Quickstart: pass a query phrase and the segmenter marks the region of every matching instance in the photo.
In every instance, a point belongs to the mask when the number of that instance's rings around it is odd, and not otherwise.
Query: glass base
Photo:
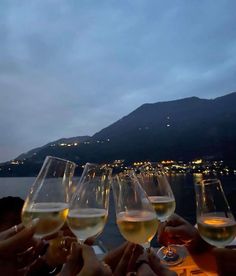
[[[179,264],[182,263],[186,255],[186,253],[183,247],[182,246],[174,245],[170,245],[171,251],[168,250],[168,247],[162,246],[157,252],[157,256],[160,258],[161,262],[162,263],[167,266],[174,266]]]

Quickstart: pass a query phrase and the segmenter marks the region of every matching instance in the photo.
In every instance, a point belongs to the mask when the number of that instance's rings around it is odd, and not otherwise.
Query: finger
[[[16,266],[18,269],[23,268],[33,263],[38,257],[39,256],[35,254],[35,250],[33,246],[29,248],[28,249],[21,253],[16,254]]]
[[[177,276],[177,274],[175,272],[171,271],[164,266],[160,261],[160,260],[154,251],[151,249],[148,254],[149,264],[152,270],[159,276]]]
[[[166,229],[167,236],[171,239],[178,241],[178,244],[185,244],[189,243],[194,240],[197,241],[200,239],[201,239],[198,232],[196,228],[189,224],[190,225],[184,224],[181,225],[176,227],[167,226]]]
[[[94,251],[92,247],[84,244],[82,246],[81,244],[82,250],[82,255],[84,263],[84,265],[89,265],[93,263],[94,262],[98,262],[97,258]]]
[[[89,245],[91,245],[89,246],[93,245],[96,239],[95,237],[91,237],[91,238],[86,239],[84,243],[84,244]]]
[[[115,271],[114,275],[125,275],[127,271],[129,262],[129,259],[131,255],[134,248],[135,248],[135,244],[129,243],[125,249],[125,250],[115,270]]]
[[[127,241],[120,246],[119,247],[112,250],[107,254],[106,255],[103,260],[106,263],[114,270],[117,265],[119,262],[124,252],[126,247],[127,247],[129,243]]]
[[[111,267],[109,265],[102,261],[101,263],[102,265],[102,273],[100,273],[101,275],[106,276],[112,276],[113,275],[112,272]]]
[[[158,273],[162,268],[162,266],[160,260],[157,255],[154,251],[155,250],[151,249],[148,252],[148,258],[150,266],[155,273]]]
[[[51,234],[43,238],[46,240],[51,240],[56,238],[60,236],[60,233],[58,232]]]
[[[82,250],[81,246],[77,243],[72,243],[69,258],[68,256],[67,261],[60,273],[60,276],[68,276],[75,275],[81,271],[83,265],[82,254]]]
[[[187,223],[188,225],[188,222],[181,217],[175,213],[174,214],[170,216],[170,217],[167,221],[167,225],[172,226],[176,226],[181,225]]]
[[[34,234],[35,230],[35,226],[30,226],[32,227],[27,227],[25,228],[21,231],[7,239],[3,240],[0,245],[0,254],[6,252],[4,253],[8,252],[10,254],[12,254],[23,251],[30,247],[34,245],[34,242],[32,238]]]
[[[21,224],[15,225],[12,227],[0,233],[0,240],[3,240],[8,238],[14,235],[24,229],[24,227],[22,223]]]
[[[176,238],[188,239],[189,235],[189,234],[186,230],[188,229],[183,225],[175,227],[170,226],[166,226],[165,231],[166,236],[171,239],[171,238],[178,239]]]
[[[135,270],[135,265],[138,258],[142,253],[143,255],[143,247],[139,245],[135,245],[135,247],[133,249],[132,254],[129,261],[127,268],[127,272],[130,272]]]
[[[77,243],[78,242],[73,242],[71,245],[70,256],[68,257],[72,260],[78,260],[80,257],[82,260],[82,248],[81,244]]]
[[[32,239],[34,240],[34,245],[35,251],[37,255],[42,256],[45,254],[49,246],[49,243],[47,241],[43,240],[39,239],[41,240],[36,240]]]
[[[79,276],[84,276],[107,275],[111,275],[111,271],[108,265],[104,264],[99,261],[98,260],[92,247],[84,244],[82,246],[81,244],[82,250],[82,255],[84,264],[82,269],[79,274]]]
[[[142,275],[149,276],[156,276],[156,275],[149,265],[145,263],[144,263],[138,268],[137,272],[137,276],[144,276]]]
[[[159,238],[159,242],[163,243],[161,244],[173,243],[180,244],[184,244],[187,242],[189,242],[197,236],[193,227],[190,228],[185,225],[181,225],[179,226],[174,227],[172,226],[166,226],[164,230],[160,235]]]

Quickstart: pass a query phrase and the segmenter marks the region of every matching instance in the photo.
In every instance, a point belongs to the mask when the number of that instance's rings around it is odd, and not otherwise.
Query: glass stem
[[[145,242],[147,243],[142,243],[141,245],[146,251],[149,247],[150,249],[150,242]]]
[[[82,245],[83,243],[84,245],[85,240],[80,240],[82,239],[77,238],[77,242]]]
[[[167,250],[166,255],[170,256],[173,255],[174,252],[173,251],[170,245],[168,244],[167,246]]]

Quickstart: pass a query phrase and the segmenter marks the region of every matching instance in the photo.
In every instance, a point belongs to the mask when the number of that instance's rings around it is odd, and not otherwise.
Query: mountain
[[[190,159],[207,156],[211,156],[217,159],[221,158],[228,159],[235,158],[236,148],[236,111],[235,107],[236,101],[236,92],[231,94],[211,100],[206,100],[193,97],[174,101],[149,104],[144,104],[130,114],[94,135],[92,139],[103,140],[109,138],[111,142],[110,146],[112,153],[107,152],[107,156],[117,156],[118,159],[140,160],[183,159]]]
[[[91,137],[85,136],[58,140],[19,156],[17,160],[24,160],[24,164],[17,166],[19,170],[30,165],[30,169],[41,166],[45,156],[52,155],[71,160],[81,164],[88,162],[108,162],[118,159],[125,159],[128,163],[138,160],[161,160],[165,159],[186,160],[191,160],[197,158],[221,159],[231,162],[236,161],[236,92],[211,100],[192,97],[178,100],[148,104],[144,104],[126,116],[95,134]],[[16,171],[16,165],[12,170]]]
[[[35,148],[31,150],[26,153],[24,153],[20,155],[15,159],[18,160],[23,160],[31,158],[38,153],[45,149],[46,151],[48,148],[48,147],[61,145],[62,144],[79,144],[85,141],[89,141],[90,140],[90,136],[75,136],[77,137],[66,138],[62,138],[58,140],[51,142],[41,147]]]

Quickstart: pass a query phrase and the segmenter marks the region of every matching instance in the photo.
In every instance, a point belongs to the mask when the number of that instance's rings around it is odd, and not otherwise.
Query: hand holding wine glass
[[[100,165],[88,163],[85,166],[85,167],[79,182],[77,190],[72,198],[72,201],[70,205],[69,212],[67,220],[68,225],[71,230],[77,238],[79,242],[83,243],[86,239],[98,236],[103,230],[107,220],[108,215],[109,199],[110,185],[111,169],[106,167],[105,165]]]
[[[150,246],[150,242],[154,236],[156,232],[158,227],[158,223],[157,219],[156,214],[152,206],[133,171],[124,172],[117,174],[114,178],[112,185],[115,202],[117,223],[119,229],[124,238],[129,241],[138,244],[148,247]]]
[[[67,160],[49,156],[45,160],[41,169],[27,197],[22,210],[22,221],[25,226],[29,225],[36,220],[38,221],[36,226],[35,237],[41,238],[57,232],[62,227],[65,222],[68,212],[69,195],[68,190],[75,170],[76,164]]]

